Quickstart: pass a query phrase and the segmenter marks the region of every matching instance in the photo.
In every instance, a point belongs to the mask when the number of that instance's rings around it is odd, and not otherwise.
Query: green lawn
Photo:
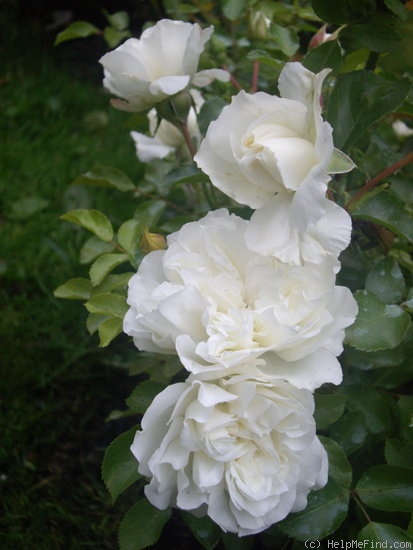
[[[126,116],[110,108],[107,95],[101,86],[94,42],[84,41],[52,50],[50,37],[14,35],[0,50],[0,184],[1,188],[0,239],[0,323],[1,345],[0,376],[0,489],[0,545],[2,549],[116,548],[117,527],[125,510],[119,503],[114,508],[100,478],[100,466],[104,450],[113,438],[129,426],[125,421],[104,422],[112,408],[123,408],[123,399],[128,396],[130,382],[122,370],[111,365],[128,340],[121,339],[111,352],[99,353],[96,336],[90,337],[84,328],[86,313],[79,302],[60,301],[53,297],[53,289],[69,278],[81,274],[77,257],[79,245],[86,237],[84,232],[58,217],[72,208],[102,207],[117,198],[120,213],[133,207],[128,200],[122,202],[108,190],[93,191],[68,185],[74,178],[93,166],[107,164],[125,170],[132,179],[140,176],[127,128],[121,128]],[[82,61],[82,47],[92,61]]]

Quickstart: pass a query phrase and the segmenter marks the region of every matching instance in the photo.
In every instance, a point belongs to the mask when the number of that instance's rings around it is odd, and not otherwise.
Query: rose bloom
[[[104,85],[110,92],[126,101],[113,103],[117,107],[137,112],[147,109],[168,98],[188,89],[191,84],[197,86],[205,86],[215,79],[228,80],[229,76],[227,72],[219,69],[212,69],[197,72],[199,58],[205,46],[213,31],[213,27],[202,30],[200,25],[163,19],[144,31],[139,39],[131,38],[114,50],[104,55],[100,61],[104,68]]]
[[[323,487],[327,483],[328,469],[327,455],[315,433],[314,404],[311,392],[298,389],[281,380],[276,386],[259,380],[236,377],[210,383],[194,380],[171,385],[156,396],[142,419],[142,431],[137,432],[131,450],[139,463],[139,472],[151,480],[145,488],[146,497],[156,508],[163,509],[172,506],[191,511],[198,516],[209,515],[222,529],[242,536],[257,533],[286,517],[288,513],[302,510],[306,507],[308,494],[311,490]]]
[[[341,353],[344,329],[354,321],[357,309],[356,304],[349,289],[335,285],[335,276],[340,263],[334,258],[328,257],[321,264],[287,265],[270,256],[264,256],[249,249],[244,241],[248,222],[222,209],[211,213],[199,221],[186,224],[179,231],[168,236],[168,249],[150,253],[143,260],[137,273],[130,280],[127,301],[130,307],[124,319],[124,331],[133,337],[135,345],[141,350],[165,353],[177,353],[185,368],[198,376],[218,377],[218,371],[241,372],[245,369],[261,368],[259,358],[265,359],[268,365],[266,376],[284,379],[300,387],[312,390],[326,382],[341,383],[342,373],[336,356]]]
[[[252,95],[241,91],[211,124],[195,158],[198,165],[210,178],[213,184],[236,201],[256,209],[261,208],[280,191],[286,191],[294,196],[290,211],[292,225],[301,232],[319,219],[323,213],[324,197],[329,179],[328,168],[334,151],[331,126],[322,119],[320,100],[322,83],[329,70],[314,74],[297,62],[286,64],[279,77],[280,98],[260,91]]]
[[[152,137],[147,136],[139,132],[132,131],[131,136],[134,141],[136,149],[136,153],[140,161],[145,163],[157,159],[163,159],[171,153],[175,152],[179,155],[188,155],[187,146],[182,132],[173,124],[162,118],[160,123],[155,109],[151,109],[148,113],[149,131]],[[190,94],[193,101],[193,105],[189,111],[187,121],[187,126],[190,137],[195,143],[199,144],[201,140],[201,135],[196,117],[205,101],[199,91],[191,89]]]

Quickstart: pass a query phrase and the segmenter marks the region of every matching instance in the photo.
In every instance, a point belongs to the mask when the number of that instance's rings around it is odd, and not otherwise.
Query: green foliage
[[[202,68],[227,67],[231,73],[233,87],[217,82],[204,90],[205,100],[197,119],[202,136],[239,88],[274,92],[274,81],[287,60],[299,60],[314,73],[330,67],[331,71],[323,89],[324,116],[333,127],[335,150],[329,171],[333,177],[329,187],[329,196],[347,209],[353,219],[352,245],[341,255],[340,283],[353,289],[359,308],[357,320],[346,332],[346,348],[342,358],[344,381],[339,387],[324,387],[316,392],[315,419],[329,457],[329,481],[325,487],[309,494],[307,508],[291,515],[259,537],[241,539],[222,533],[210,520],[183,513],[184,522],[201,548],[252,548],[257,540],[268,548],[283,547],[299,548],[305,540],[341,540],[351,532],[353,539],[381,542],[410,541],[407,515],[412,512],[413,401],[411,397],[413,334],[410,317],[413,310],[413,246],[411,137],[398,136],[391,125],[398,118],[410,124],[413,111],[411,51],[412,9],[400,0],[282,2],[223,0],[215,3],[166,1],[162,4],[169,17],[215,25],[216,32],[201,60]],[[89,276],[72,278],[55,289],[55,297],[85,301],[88,331],[99,334],[100,346],[108,346],[122,330],[122,320],[126,310],[126,284],[147,251],[141,243],[144,232],[167,234],[214,208],[226,207],[248,218],[252,213],[246,208],[238,208],[209,184],[208,180],[185,154],[140,164],[130,177],[121,168],[106,166],[106,158],[74,179],[72,189],[106,193],[113,199],[104,208],[91,202],[69,206],[62,217],[93,233],[93,237],[80,230],[73,248],[80,251],[80,264],[89,266]],[[135,502],[120,526],[120,550],[135,550],[155,544],[171,513],[153,508],[142,496],[142,489],[129,448],[135,428],[117,438],[107,450],[102,473],[113,500],[128,488]],[[150,354],[135,354],[132,359],[122,356],[117,363],[139,379],[126,400],[127,409],[112,415],[124,418],[145,412],[153,399],[166,385],[186,375],[175,357],[160,359]],[[129,17],[123,12],[106,16],[109,26],[102,34],[111,47],[128,35]],[[47,210],[50,203],[34,193],[29,199],[16,201],[11,210],[15,219],[24,219]],[[58,42],[92,33],[92,29],[71,27],[59,35]],[[145,118],[133,116],[124,125],[142,132],[148,131]],[[329,37],[323,43],[310,46],[310,40],[325,22]],[[119,204],[125,205],[125,211],[119,212]]]
[[[155,508],[144,498],[139,500],[130,508],[121,524],[119,532],[119,540],[120,550],[140,550],[154,544],[158,539],[165,524],[171,516],[171,512],[169,509],[165,510],[159,510]]]

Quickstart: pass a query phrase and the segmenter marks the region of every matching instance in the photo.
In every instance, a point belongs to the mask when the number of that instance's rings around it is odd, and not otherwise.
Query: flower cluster
[[[345,328],[353,323],[358,309],[349,289],[335,285],[340,265],[338,255],[350,242],[351,219],[343,209],[325,197],[336,155],[345,160],[342,172],[354,167],[350,160],[333,148],[332,129],[321,114],[321,87],[328,70],[315,75],[298,63],[287,63],[279,78],[280,97],[261,92],[250,94],[241,91],[210,126],[193,160],[215,186],[237,203],[248,206],[254,211],[248,221],[224,209],[213,211],[168,236],[167,249],[149,252],[130,281],[124,328],[139,350],[177,355],[187,372],[186,381],[168,386],[151,402],[131,448],[139,463],[139,472],[151,479],[144,492],[152,504],[162,509],[172,506],[210,517],[224,530],[243,535],[257,533],[306,506],[309,492],[325,485],[328,473],[328,457],[315,432],[313,391],[324,383],[340,384],[343,375],[337,357],[341,353]],[[169,98],[173,106],[182,94],[197,96],[192,87],[228,77],[221,69],[197,72],[198,58],[213,29],[201,30],[198,25],[164,20],[144,32],[140,40],[132,39],[101,59],[105,69],[105,86],[125,101],[117,106],[136,111],[157,107],[150,115],[152,137],[134,134],[138,156],[145,162],[180,149],[183,139],[178,126],[156,118],[163,115],[158,105]],[[201,140],[196,118],[200,103],[197,98],[187,113],[186,129],[190,128],[194,143]]]

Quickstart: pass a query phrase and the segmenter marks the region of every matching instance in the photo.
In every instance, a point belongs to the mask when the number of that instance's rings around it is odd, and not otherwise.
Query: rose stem
[[[359,200],[362,196],[385,178],[389,176],[395,172],[413,161],[413,151],[412,151],[397,161],[397,162],[380,172],[373,178],[365,183],[365,184],[348,202],[345,209],[349,210],[351,206]]]
[[[230,81],[231,83],[236,89],[241,90],[243,89],[241,85],[236,79],[229,71],[227,66],[223,64],[222,68],[228,72],[230,76]]]
[[[260,63],[259,61],[254,61],[253,66],[253,70],[251,88],[251,93],[256,93],[258,89],[258,79],[259,75]]]

